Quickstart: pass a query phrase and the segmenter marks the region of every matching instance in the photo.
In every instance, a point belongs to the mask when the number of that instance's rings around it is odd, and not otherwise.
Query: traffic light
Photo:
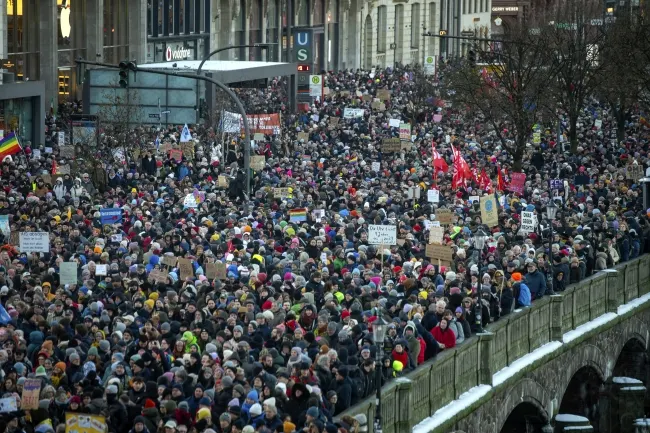
[[[470,65],[474,66],[476,64],[477,60],[477,54],[475,50],[474,49],[470,49],[468,52],[468,58]]]
[[[127,88],[129,84],[129,63],[125,61],[123,61],[119,63],[120,72],[119,70],[119,83],[122,88]]]

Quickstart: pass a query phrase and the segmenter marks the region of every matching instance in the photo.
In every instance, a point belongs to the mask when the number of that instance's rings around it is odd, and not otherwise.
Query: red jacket
[[[392,350],[392,358],[394,361],[396,360],[401,362],[403,366],[404,369],[407,369],[409,365],[409,359],[408,354],[405,350],[400,353],[396,352],[396,350]]]
[[[425,359],[425,355],[426,347],[427,347],[426,343],[422,337],[418,337],[418,338],[420,345],[420,352],[419,352],[417,361],[418,365],[422,364],[423,363]]]
[[[447,327],[446,329],[442,330],[438,324],[431,331],[432,336],[436,339],[437,342],[444,344],[446,349],[455,347],[456,343],[456,339],[455,335],[453,331]]]

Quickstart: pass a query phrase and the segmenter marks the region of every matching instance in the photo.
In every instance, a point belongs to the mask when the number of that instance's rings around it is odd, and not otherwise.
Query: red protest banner
[[[518,194],[523,194],[526,177],[526,173],[512,173],[510,183],[507,190],[514,192]]]
[[[247,116],[249,124],[250,132],[253,134],[259,133],[269,135],[278,134],[280,131],[280,113],[273,113],[271,114],[252,114]],[[243,122],[241,122],[241,132],[244,132]]]

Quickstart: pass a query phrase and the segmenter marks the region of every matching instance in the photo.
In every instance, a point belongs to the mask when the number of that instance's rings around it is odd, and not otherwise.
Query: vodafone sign
[[[165,56],[166,61],[179,60],[183,60],[191,55],[190,49],[183,47],[177,48],[176,50],[172,50],[172,48],[168,46],[166,49]]]

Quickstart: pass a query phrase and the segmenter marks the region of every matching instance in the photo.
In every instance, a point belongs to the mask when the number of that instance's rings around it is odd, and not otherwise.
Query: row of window
[[[436,3],[429,3],[428,11],[425,11],[425,17],[421,16],[420,2],[411,4],[410,27],[410,47],[417,50],[420,46],[420,42],[423,38],[424,26],[431,32],[436,28]],[[387,17],[387,6],[380,6],[377,10],[377,53],[385,53],[387,45],[387,36],[389,32],[389,27]],[[404,39],[404,5],[399,4],[394,6],[394,26],[391,27],[394,32],[394,42],[397,47],[402,46]]]
[[[468,14],[488,12],[489,4],[489,0],[463,0],[463,14]]]

